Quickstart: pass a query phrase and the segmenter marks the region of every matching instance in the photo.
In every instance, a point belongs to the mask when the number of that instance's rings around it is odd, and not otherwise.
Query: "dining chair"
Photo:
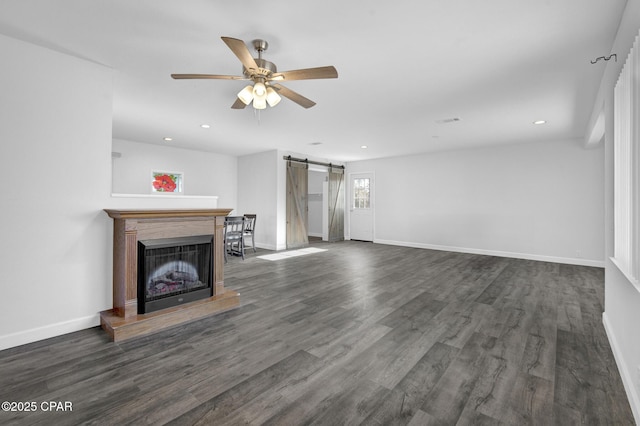
[[[244,261],[244,237],[243,233],[245,220],[244,216],[225,216],[224,239],[224,243],[225,249],[224,253],[225,263],[227,262],[227,254],[236,255],[240,255]]]
[[[243,239],[247,237],[251,237],[251,244],[254,253],[256,252],[255,241],[255,226],[257,215],[255,214],[244,214],[245,220],[245,224],[243,234]]]

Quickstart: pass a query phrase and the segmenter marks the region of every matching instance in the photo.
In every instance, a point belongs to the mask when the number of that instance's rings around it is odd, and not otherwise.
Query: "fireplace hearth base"
[[[238,307],[240,303],[240,294],[232,290],[227,289],[222,295],[212,297],[146,314],[142,314],[125,317],[119,316],[112,310],[104,311],[100,313],[102,327],[114,342],[152,333],[171,327],[203,318],[207,316],[223,312]]]
[[[235,308],[240,305],[240,294],[224,286],[224,248],[223,237],[224,219],[232,209],[196,209],[194,210],[104,210],[114,220],[113,267],[113,308],[100,313],[101,326],[115,342],[156,332],[171,327]],[[138,257],[137,241],[195,236],[200,235],[213,235],[213,296],[144,314],[138,314],[138,292],[137,279]]]

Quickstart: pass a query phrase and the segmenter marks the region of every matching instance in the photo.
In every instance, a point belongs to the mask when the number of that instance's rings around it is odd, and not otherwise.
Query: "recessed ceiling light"
[[[536,120],[538,121],[534,121],[533,124],[538,125],[545,124],[546,122],[546,120]]]
[[[367,145],[361,145],[361,147],[359,148],[366,149],[369,147]]]
[[[166,141],[171,141],[174,140],[170,137],[164,137],[163,140]]]
[[[308,144],[312,145],[320,145],[323,143],[321,142],[312,142]]]
[[[211,126],[208,124],[201,124],[201,126],[199,127],[206,129],[210,128]]]

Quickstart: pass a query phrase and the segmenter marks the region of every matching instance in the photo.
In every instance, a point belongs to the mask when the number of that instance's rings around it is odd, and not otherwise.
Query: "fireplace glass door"
[[[138,241],[138,313],[143,314],[212,296],[213,268],[213,260],[212,253],[213,235],[199,236]]]

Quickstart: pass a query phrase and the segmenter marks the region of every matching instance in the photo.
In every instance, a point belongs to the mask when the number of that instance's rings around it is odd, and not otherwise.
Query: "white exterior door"
[[[350,175],[349,201],[350,221],[350,239],[354,240],[373,241],[373,217],[374,199],[373,195],[374,181],[374,177],[373,173],[354,173]]]

